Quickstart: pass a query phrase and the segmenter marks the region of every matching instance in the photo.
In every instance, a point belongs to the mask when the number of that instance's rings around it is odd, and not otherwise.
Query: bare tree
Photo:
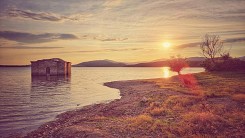
[[[223,43],[218,35],[211,35],[207,34],[203,37],[203,40],[200,44],[200,46],[203,56],[207,57],[205,58],[210,58],[213,63],[215,63],[215,58],[219,53],[220,55],[224,54],[223,45]]]

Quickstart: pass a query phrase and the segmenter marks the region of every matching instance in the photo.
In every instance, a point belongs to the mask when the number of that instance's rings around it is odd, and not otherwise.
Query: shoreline
[[[39,137],[99,137],[104,137],[108,138],[117,137],[137,137],[141,136],[152,137],[173,137],[188,136],[192,137],[199,136],[221,136],[225,135],[238,137],[243,135],[243,129],[244,115],[241,114],[245,105],[232,100],[228,96],[215,97],[201,96],[197,94],[182,92],[177,89],[173,89],[175,86],[182,87],[179,83],[177,76],[166,79],[161,78],[155,79],[151,79],[120,81],[116,81],[104,83],[107,87],[119,89],[121,98],[120,99],[116,99],[108,103],[103,103],[85,106],[80,109],[65,112],[57,116],[55,120],[42,125],[37,129],[27,134],[24,138]],[[229,123],[221,116],[231,112],[233,115],[240,115],[234,119],[240,119],[240,122]],[[163,88],[161,87],[160,83],[169,84],[164,81],[169,81],[171,89],[167,87]]]
[[[151,80],[149,79],[142,79],[138,80],[129,80],[119,81],[107,82],[102,85],[112,88],[119,89],[121,98],[113,100],[108,103],[107,102],[103,103],[93,104],[85,106],[80,109],[70,110],[72,111],[67,111],[56,116],[55,120],[48,122],[47,122],[42,125],[37,129],[29,133],[25,136],[24,135],[25,138],[34,137],[49,137],[52,131],[53,130],[50,131],[50,128],[54,128],[57,129],[58,127],[62,127],[64,126],[59,126],[62,122],[66,122],[68,120],[73,117],[77,117],[78,116],[82,118],[80,121],[86,120],[93,116],[97,117],[102,116],[111,116],[112,114],[116,116],[120,116],[121,112],[115,113],[118,111],[106,112],[109,110],[113,107],[118,106],[123,104],[121,103],[129,103],[133,100],[142,101],[140,100],[144,97],[138,95],[133,98],[131,97],[132,98],[128,97],[131,96],[133,91],[124,90],[130,82],[131,85],[139,83],[140,84],[145,83],[144,80]],[[100,137],[110,137],[108,134],[107,136],[102,133],[102,135],[98,133],[98,135],[96,132],[90,131],[85,128],[84,129],[83,134],[78,136],[83,136]],[[60,136],[56,136],[56,137],[63,136],[65,135],[58,135]],[[142,96],[146,93],[141,93]],[[75,135],[70,135],[71,138]],[[71,121],[74,122],[75,120]]]

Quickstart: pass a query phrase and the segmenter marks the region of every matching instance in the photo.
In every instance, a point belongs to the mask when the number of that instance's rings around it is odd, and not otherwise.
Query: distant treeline
[[[30,67],[30,65],[0,65],[0,67]]]

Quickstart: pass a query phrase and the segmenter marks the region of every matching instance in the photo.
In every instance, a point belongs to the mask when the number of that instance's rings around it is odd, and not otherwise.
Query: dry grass
[[[167,131],[169,126],[169,121],[167,120],[155,118],[152,116],[148,114],[143,114],[138,116],[132,117],[128,117],[125,121],[124,119],[124,124],[128,124],[125,126],[123,126],[127,128],[123,128],[124,132],[128,134],[127,137],[137,137],[141,136],[150,137],[174,137],[174,136],[171,132]],[[118,128],[120,129],[122,130],[122,128]],[[123,137],[122,135],[121,137]]]
[[[150,129],[154,122],[154,119],[150,116],[146,114],[143,114],[138,116],[132,117],[131,117],[127,119],[130,123],[129,127],[133,130],[140,129]]]
[[[99,120],[97,121],[104,120],[108,119],[108,118],[104,116],[100,116],[96,115],[98,116],[93,117],[93,120]]]
[[[215,114],[208,112],[189,112],[181,116],[183,117],[182,121],[178,124],[181,125],[178,127],[179,131],[182,125],[183,129],[181,129],[181,132],[185,134],[193,133],[196,134],[205,134],[214,135],[222,132],[227,128],[225,127],[229,127],[228,123],[221,117]]]
[[[172,96],[168,97],[167,101],[166,99],[164,103],[165,107],[172,108],[177,107],[177,106],[181,108],[189,107],[193,105],[198,103],[198,102],[202,100],[202,98],[200,97],[187,96],[179,95],[174,95],[176,96]]]
[[[245,94],[236,94],[232,96],[232,99],[239,102],[245,102]]]
[[[167,79],[162,79],[148,80],[148,82],[151,82],[157,84],[160,88],[167,89],[168,89],[186,94],[198,95],[201,96],[214,97],[231,96],[235,94],[244,94],[245,92],[245,72],[235,72],[237,73],[231,72],[219,72],[213,73],[206,72],[202,73],[199,73],[191,75],[192,74],[183,75],[179,77],[175,77]],[[182,81],[187,79],[189,83],[190,81],[190,84],[186,84]]]
[[[154,95],[149,98],[149,103],[145,109],[144,116],[140,115],[128,121],[129,127],[138,128],[132,130],[143,129],[148,132],[151,131],[156,131],[164,133],[166,137],[178,137],[182,136],[189,137],[211,137],[216,136],[221,137],[227,134],[239,137],[245,132],[241,132],[245,128],[243,124],[245,124],[245,116],[241,109],[243,105],[240,104],[230,103],[229,98],[236,102],[245,102],[245,95],[243,90],[245,90],[245,73],[241,72],[235,73],[206,73],[193,74],[192,76],[188,75],[187,78],[192,80],[191,84],[186,85],[177,78],[162,79],[146,80],[146,82],[155,83],[162,89],[166,89],[180,92],[183,95],[171,95],[167,97],[162,97],[158,95]],[[232,129],[234,132],[230,133],[228,132]],[[182,75],[182,79],[186,76]]]
[[[220,117],[212,113],[208,112],[189,112],[183,115],[182,116],[184,121],[185,121],[197,124],[203,124],[211,122],[219,121],[220,119]]]
[[[228,113],[223,114],[224,118],[232,125],[233,124],[238,124],[238,127],[240,125],[244,127],[243,125],[245,124],[245,115],[243,111],[233,111]]]
[[[153,116],[165,115],[166,113],[164,109],[165,108],[161,108],[157,107],[155,109],[154,107],[151,111],[150,109],[150,114]]]

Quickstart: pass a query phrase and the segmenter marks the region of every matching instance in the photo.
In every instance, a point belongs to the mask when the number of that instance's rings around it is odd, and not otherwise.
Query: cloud
[[[106,0],[104,4],[102,5],[104,6],[106,10],[111,9],[114,7],[116,7],[120,5],[122,1],[123,0]]]
[[[129,39],[127,38],[94,38],[95,40],[106,41],[123,41]]]
[[[3,46],[7,47],[10,46],[17,46],[22,45],[22,43],[10,40],[5,39],[0,37],[0,47]]]
[[[143,50],[143,48],[125,48],[123,49],[105,49],[105,51],[110,51],[108,52],[113,51],[134,51]]]
[[[196,42],[192,43],[188,43],[182,44],[177,46],[177,48],[182,49],[191,47],[195,47],[199,46],[200,42]]]
[[[8,47],[4,46],[0,46],[0,49],[53,49],[64,48],[62,47],[37,47],[23,46],[10,46]]]
[[[127,48],[123,49],[105,49],[91,50],[77,51],[75,52],[86,53],[101,52],[116,52],[120,51],[118,52],[123,51],[131,51],[144,50],[141,48]]]
[[[214,34],[223,35],[221,36],[226,35],[244,35],[245,34],[245,30],[231,30],[227,31],[221,31],[215,32],[211,32],[211,34]]]
[[[103,41],[103,42],[110,41],[124,41],[129,39],[124,37],[124,38],[117,37],[119,38],[113,37],[112,37],[104,35],[93,35],[89,34],[91,35],[84,35],[80,38],[87,39],[89,39]]]
[[[76,51],[68,52],[71,53],[78,53],[76,52],[81,53],[90,53],[105,52],[116,52],[129,51],[133,51],[144,50],[144,48],[119,48],[115,49],[102,49],[88,50]]]
[[[57,22],[69,21],[78,22],[84,21],[89,18],[93,14],[75,14],[67,16],[63,15],[61,15],[49,12],[36,12],[29,10],[11,9],[10,9],[6,11],[8,13],[4,16],[18,18],[24,18],[29,19],[42,21]]]
[[[83,35],[79,37],[73,34],[52,33],[48,33],[36,34],[24,32],[6,31],[0,31],[0,39],[5,39],[22,43],[41,43],[50,42],[58,40],[73,40],[77,39],[84,40],[82,39],[96,40],[104,42],[111,41],[124,41],[128,39],[129,38],[116,38],[110,37],[103,35]]]
[[[245,41],[245,37],[240,37],[242,38],[233,38],[227,39],[223,42],[231,43],[238,42],[244,42]]]
[[[188,43],[182,44],[177,46],[177,48],[181,49],[186,48],[195,47],[200,46],[200,42],[196,42],[192,43]],[[242,37],[238,38],[232,38],[226,39],[222,42],[228,43],[243,42],[245,42],[245,37]]]
[[[18,42],[27,43],[40,43],[49,42],[57,40],[67,40],[78,39],[78,37],[72,34],[67,34],[51,33],[35,34],[23,32],[7,31],[0,31],[0,38],[2,38]]]
[[[58,34],[58,39],[64,39],[62,40],[71,39],[78,39],[78,37],[72,34]]]

